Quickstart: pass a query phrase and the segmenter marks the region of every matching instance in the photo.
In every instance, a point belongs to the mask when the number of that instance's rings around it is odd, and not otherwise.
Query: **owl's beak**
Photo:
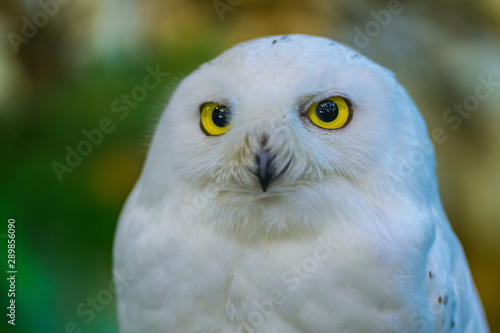
[[[260,183],[263,192],[266,192],[269,185],[274,177],[274,170],[272,163],[275,157],[271,154],[269,150],[263,150],[255,155],[256,163],[258,167],[256,175]]]

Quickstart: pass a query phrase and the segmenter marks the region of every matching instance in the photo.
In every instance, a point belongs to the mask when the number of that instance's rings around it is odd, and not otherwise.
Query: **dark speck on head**
[[[273,45],[278,41],[276,39],[275,40],[274,39],[272,43]]]

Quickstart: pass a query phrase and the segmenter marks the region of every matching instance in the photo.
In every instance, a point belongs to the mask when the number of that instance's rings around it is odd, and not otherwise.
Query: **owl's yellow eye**
[[[309,107],[308,111],[308,115],[312,122],[316,125],[322,128],[329,129],[337,129],[345,126],[348,121],[350,117],[350,113],[349,106],[344,98],[340,97],[332,97],[314,104]]]
[[[201,116],[201,126],[203,131],[208,135],[214,136],[223,134],[230,129],[231,114],[230,109],[226,106],[216,103],[210,102],[202,105]]]

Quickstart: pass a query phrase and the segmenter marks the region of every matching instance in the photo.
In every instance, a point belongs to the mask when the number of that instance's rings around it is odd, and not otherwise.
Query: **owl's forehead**
[[[326,94],[336,94],[349,95],[363,90],[363,85],[369,84],[380,86],[377,82],[387,80],[388,71],[348,47],[326,38],[302,35],[285,35],[260,38],[236,45],[209,62],[203,65],[185,80],[183,86],[186,94],[190,94],[194,91],[200,102],[209,101],[224,102],[233,98],[240,103],[256,106],[259,101],[268,106],[273,105],[277,106],[294,101],[302,103],[306,99]]]
[[[273,36],[260,38],[239,44],[226,51],[206,65],[210,66],[214,66],[221,70],[234,70],[245,71],[243,70],[256,71],[262,70],[274,72],[292,70],[295,68],[300,68],[304,71],[310,70],[315,71],[322,66],[332,68],[363,63],[367,60],[358,53],[351,49],[341,44],[326,38],[303,35],[284,35],[280,36]]]

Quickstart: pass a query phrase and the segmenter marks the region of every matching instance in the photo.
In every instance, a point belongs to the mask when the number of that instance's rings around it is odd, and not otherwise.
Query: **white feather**
[[[488,332],[484,317],[461,246],[450,227],[441,205],[436,182],[434,155],[424,121],[411,99],[389,71],[342,45],[324,38],[298,35],[261,38],[238,45],[196,70],[178,86],[158,125],[142,175],[128,200],[120,218],[114,249],[115,269],[136,277],[117,295],[121,333],[151,332],[281,332]],[[327,131],[312,124],[304,115],[308,105],[334,95],[345,96],[352,104],[352,121],[343,129]],[[223,103],[232,109],[232,128],[221,136],[206,136],[200,129],[200,105],[210,101]],[[266,147],[276,156],[275,164],[278,171],[291,161],[286,171],[263,192],[256,177],[248,170],[255,166],[255,155],[262,146],[262,136],[268,136]]]

